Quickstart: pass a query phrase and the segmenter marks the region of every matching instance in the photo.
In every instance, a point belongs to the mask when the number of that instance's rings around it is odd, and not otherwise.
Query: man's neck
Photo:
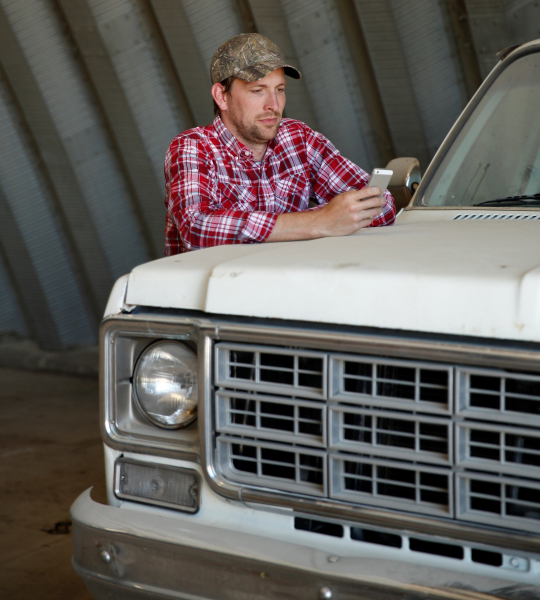
[[[262,161],[267,149],[268,143],[254,145],[242,140],[239,140],[245,145],[253,152],[253,156],[255,161]]]

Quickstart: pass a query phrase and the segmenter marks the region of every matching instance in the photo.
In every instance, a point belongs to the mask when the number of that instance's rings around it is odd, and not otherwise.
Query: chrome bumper
[[[150,512],[123,509],[99,504],[93,501],[88,490],[76,500],[71,510],[74,536],[73,566],[95,598],[130,600],[152,599],[215,600],[274,600],[288,598],[292,600],[356,600],[363,597],[372,600],[423,600],[427,598],[441,600],[485,600],[509,596],[505,593],[495,596],[477,591],[467,591],[466,577],[458,571],[445,571],[442,582],[440,570],[386,561],[330,556],[325,552],[296,544],[279,542],[256,535],[235,532],[187,521],[178,522]],[[514,598],[526,597],[532,590],[526,586],[512,586],[504,591]],[[475,589],[497,589],[497,580],[481,578],[484,584]]]

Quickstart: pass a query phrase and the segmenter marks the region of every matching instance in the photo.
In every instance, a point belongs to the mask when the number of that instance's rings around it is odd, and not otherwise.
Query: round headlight
[[[198,363],[197,356],[185,345],[175,342],[157,342],[146,349],[140,356],[135,368],[133,383],[134,387],[134,395],[143,414],[154,424],[167,429],[174,429],[184,427],[190,424],[197,417],[198,389]]]

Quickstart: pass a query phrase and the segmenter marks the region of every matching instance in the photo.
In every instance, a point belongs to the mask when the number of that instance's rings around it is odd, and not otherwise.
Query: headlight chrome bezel
[[[101,430],[103,440],[107,446],[119,451],[133,451],[200,462],[200,418],[196,418],[188,425],[180,429],[167,429],[157,426],[146,418],[134,399],[133,376],[138,359],[147,348],[157,342],[177,342],[185,345],[196,354],[199,374],[198,416],[200,412],[201,394],[204,388],[200,378],[203,371],[203,363],[208,352],[205,341],[208,329],[201,320],[188,316],[128,315],[113,315],[103,320],[100,329],[100,374]]]

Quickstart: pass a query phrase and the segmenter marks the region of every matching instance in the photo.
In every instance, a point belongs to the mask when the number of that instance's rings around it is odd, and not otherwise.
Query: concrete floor
[[[0,599],[8,600],[90,600],[91,596],[71,567],[72,539],[69,517],[69,507],[81,492],[94,485],[93,497],[102,501],[105,495],[103,454],[99,430],[98,378],[0,368]]]

